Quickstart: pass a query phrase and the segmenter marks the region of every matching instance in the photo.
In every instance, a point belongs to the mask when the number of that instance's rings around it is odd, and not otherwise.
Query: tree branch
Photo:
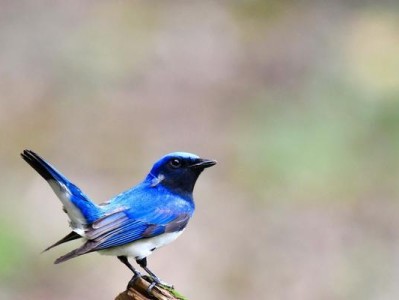
[[[146,276],[138,278],[132,282],[130,282],[126,290],[117,296],[114,300],[155,300],[153,299],[160,300],[188,300],[176,291],[172,288],[162,285],[156,285],[149,294],[147,291],[152,281],[150,277]]]

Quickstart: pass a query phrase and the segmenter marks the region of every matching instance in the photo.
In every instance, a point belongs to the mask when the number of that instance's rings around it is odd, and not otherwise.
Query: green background
[[[114,258],[90,254],[57,266],[51,262],[80,244],[64,245],[42,255],[42,250],[68,232],[67,218],[54,194],[46,184],[18,155],[25,147],[35,150],[53,164],[99,204],[142,180],[154,161],[171,151],[187,151],[218,160],[217,166],[204,172],[195,187],[196,213],[181,239],[149,256],[149,266],[164,280],[170,283],[190,299],[325,299],[397,299],[399,295],[399,184],[399,9],[395,1],[78,1],[1,1],[0,22],[0,299],[112,299],[124,289],[131,273]]]

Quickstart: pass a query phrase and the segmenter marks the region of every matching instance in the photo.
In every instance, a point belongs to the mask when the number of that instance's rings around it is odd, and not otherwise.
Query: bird
[[[134,273],[131,281],[143,275],[129,262],[128,258],[133,258],[136,262],[153,280],[151,286],[163,283],[147,266],[147,258],[155,250],[170,243],[180,236],[185,229],[195,210],[193,195],[194,186],[199,176],[203,170],[216,164],[215,160],[201,158],[197,155],[185,152],[174,152],[161,157],[153,166],[143,181],[103,203],[97,204],[84,194],[80,188],[69,180],[50,164],[33,151],[25,149],[21,154],[22,158],[47,181],[63,205],[63,211],[67,214],[72,231],[60,240],[46,248],[43,252],[70,241],[78,239],[83,240],[83,245],[56,259],[54,263],[58,264],[88,253],[97,252],[101,254],[115,256]]]

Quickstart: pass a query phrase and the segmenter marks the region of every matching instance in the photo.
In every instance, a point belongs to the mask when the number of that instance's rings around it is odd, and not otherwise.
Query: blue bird
[[[96,252],[102,254],[115,256],[133,272],[135,278],[142,275],[128,262],[128,257],[132,257],[154,280],[153,284],[159,284],[160,280],[147,266],[147,257],[155,250],[175,240],[182,233],[192,216],[195,209],[193,198],[193,190],[197,179],[203,170],[216,164],[215,160],[203,159],[193,154],[182,152],[175,152],[166,155],[156,162],[144,180],[139,184],[104,203],[98,205],[91,201],[79,188],[33,151],[25,150],[21,154],[22,158],[32,167],[47,181],[62,203],[64,212],[68,215],[72,232],[43,251],[45,251],[66,242],[81,238],[85,242],[82,246],[58,258],[55,262],[57,264],[87,253]]]

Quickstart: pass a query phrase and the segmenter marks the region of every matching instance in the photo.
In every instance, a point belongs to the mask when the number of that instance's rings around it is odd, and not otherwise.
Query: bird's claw
[[[142,277],[142,274],[138,272],[136,273],[135,273],[133,277],[132,277],[128,283],[128,287],[127,285],[128,289],[129,287],[134,285],[137,279],[138,279]]]
[[[150,283],[150,284],[146,290],[149,295],[151,295],[153,288],[158,285],[165,287],[168,289],[174,289],[174,286],[169,284],[165,282],[160,280],[158,277],[146,276],[146,278]]]
[[[157,282],[153,281],[148,287],[146,290],[146,291],[148,295],[152,295],[152,291],[154,287],[158,284]]]

